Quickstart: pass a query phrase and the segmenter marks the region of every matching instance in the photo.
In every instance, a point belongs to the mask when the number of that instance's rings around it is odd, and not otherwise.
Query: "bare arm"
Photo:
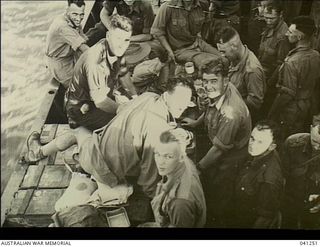
[[[152,38],[151,34],[139,34],[137,35],[131,36],[130,41],[133,42],[139,42],[148,41],[152,39]]]

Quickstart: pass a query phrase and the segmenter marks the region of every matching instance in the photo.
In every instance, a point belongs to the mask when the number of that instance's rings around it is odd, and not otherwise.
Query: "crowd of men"
[[[48,66],[54,78],[62,84],[66,90],[65,112],[72,130],[42,147],[39,133],[33,133],[29,138],[30,149],[27,157],[30,162],[35,162],[51,154],[77,144],[79,148],[79,162],[84,172],[90,174],[99,182],[111,187],[121,184],[132,184],[136,193],[141,193],[149,198],[153,211],[155,226],[165,227],[274,228],[320,229],[320,25],[320,1],[315,0],[309,5],[309,13],[305,13],[305,1],[245,1],[246,6],[239,1],[197,0],[172,0],[160,2],[155,16],[153,2],[146,0],[105,0],[100,14],[101,21],[84,34],[81,23],[84,17],[85,3],[81,0],[68,0],[67,12],[55,20],[48,31],[46,54],[48,58]],[[240,14],[244,7],[250,12],[246,20]],[[195,150],[187,152],[191,144],[195,145]]]

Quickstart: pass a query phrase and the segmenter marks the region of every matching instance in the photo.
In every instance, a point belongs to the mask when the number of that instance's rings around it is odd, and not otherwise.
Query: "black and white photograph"
[[[1,229],[46,229],[47,234],[61,228],[81,228],[133,231],[141,237],[144,233],[157,231],[168,234],[179,231],[182,239],[205,233],[207,238],[218,238],[213,234],[223,230],[219,238],[228,238],[228,234],[244,231],[281,233],[288,230],[294,240],[299,232],[316,233],[320,228],[320,0],[115,0],[101,0],[17,1],[1,1]],[[122,238],[119,234],[105,238]]]

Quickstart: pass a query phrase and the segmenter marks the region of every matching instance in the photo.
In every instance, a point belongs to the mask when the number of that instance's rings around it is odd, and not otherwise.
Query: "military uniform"
[[[248,109],[236,88],[230,82],[229,84],[226,93],[216,102],[209,106],[206,110],[204,118],[204,123],[212,146],[223,151],[222,157],[215,158],[216,162],[210,163],[200,166],[203,176],[203,183],[207,204],[207,212],[208,218],[207,223],[209,227],[228,227],[233,219],[231,212],[232,198],[235,177],[239,166],[243,163],[243,160],[246,156],[246,147],[250,137],[251,129],[251,118]]]
[[[245,164],[237,177],[235,188],[235,198],[234,202],[235,210],[235,227],[240,228],[273,228],[277,227],[280,208],[280,201],[283,189],[284,181],[281,170],[280,163],[280,159],[276,151],[272,151],[271,153],[261,157],[260,156],[249,159]]]
[[[269,112],[268,117],[269,118],[277,122],[281,125],[284,138],[286,138],[290,135],[295,133],[304,132],[311,121],[311,115],[317,113],[312,111],[317,111],[312,109],[312,106],[318,97],[315,93],[316,84],[319,84],[320,72],[320,56],[318,52],[309,47],[300,46],[290,51],[284,62],[279,69],[279,76],[277,86],[276,84],[278,94]]]
[[[262,110],[266,115],[269,110],[271,106],[276,95],[275,82],[271,78],[277,67],[282,64],[290,49],[290,43],[285,35],[288,30],[287,24],[282,20],[275,27],[270,29],[266,29],[262,32],[258,58],[262,65],[265,73],[267,85],[267,90],[263,104]]]
[[[308,200],[310,194],[320,194],[320,152],[312,149],[309,133],[300,133],[291,136],[287,139],[284,146],[282,155],[283,161],[283,169],[286,179],[285,194],[284,207],[282,211],[283,213],[283,228],[300,228],[307,229],[311,228],[316,229],[320,229],[320,212],[313,214],[309,213],[309,209],[312,207]]]

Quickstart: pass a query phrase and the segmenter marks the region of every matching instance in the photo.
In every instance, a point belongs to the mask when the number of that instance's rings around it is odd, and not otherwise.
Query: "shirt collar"
[[[289,57],[291,55],[298,52],[299,51],[306,51],[311,49],[311,47],[309,46],[299,46],[291,50],[288,54]]]
[[[118,59],[118,57],[114,56],[110,56],[109,54],[108,47],[109,47],[106,38],[104,42],[103,42],[105,50],[106,51],[102,53],[102,58],[103,60],[101,61],[107,61],[112,68],[113,66],[113,65]]]
[[[186,8],[184,2],[186,0],[171,0],[168,4],[169,7],[177,8],[182,9],[186,9],[184,10],[190,11],[193,9],[191,8],[201,7],[200,2],[199,0],[192,0],[194,1],[192,5],[190,7]]]
[[[210,106],[210,107],[214,107],[215,106],[217,110],[220,110],[224,101],[225,97],[225,94],[223,94],[219,99],[218,101],[213,102]]]
[[[163,185],[162,189],[167,193],[172,189],[175,184],[179,184],[181,180],[182,176],[186,169],[185,161],[182,161],[182,162],[172,174],[169,175],[171,176],[167,176],[167,180]]]

